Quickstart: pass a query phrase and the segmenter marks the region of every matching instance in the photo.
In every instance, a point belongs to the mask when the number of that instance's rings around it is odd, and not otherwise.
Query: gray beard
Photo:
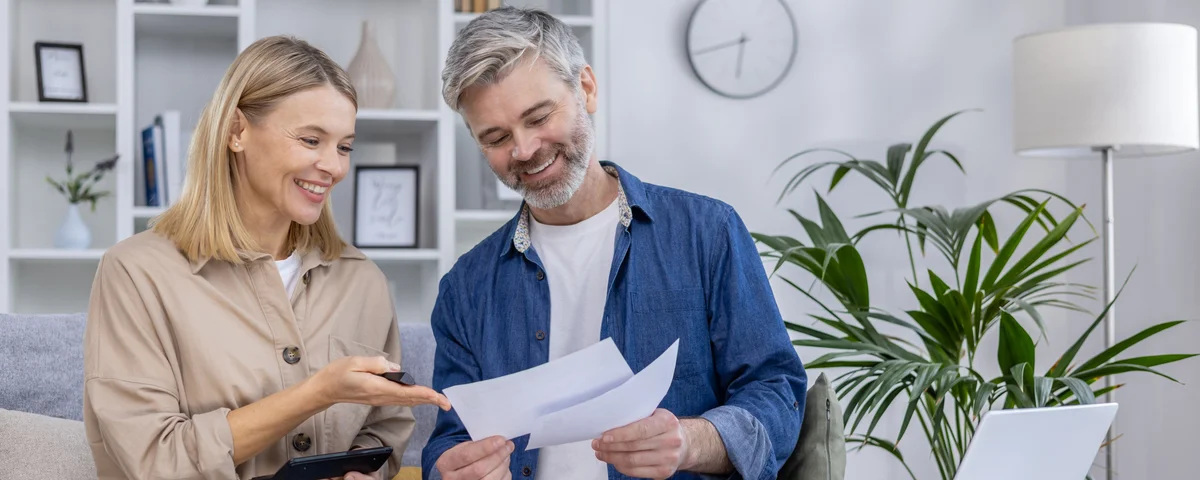
[[[529,205],[535,208],[545,210],[556,208],[566,204],[580,188],[585,178],[589,162],[594,149],[595,137],[592,120],[582,104],[574,122],[570,145],[557,144],[541,149],[535,156],[535,160],[526,163],[532,166],[522,171],[509,170],[507,174],[496,172],[499,179],[508,187],[521,195]],[[529,170],[536,170],[553,160],[561,152],[564,161],[562,177],[545,184],[537,185],[529,185],[521,180],[519,174]]]

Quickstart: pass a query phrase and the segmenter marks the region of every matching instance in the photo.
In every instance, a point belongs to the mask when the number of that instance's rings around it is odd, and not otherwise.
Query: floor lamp
[[[1113,226],[1113,157],[1140,157],[1180,153],[1200,148],[1200,122],[1198,114],[1197,32],[1192,26],[1158,23],[1126,23],[1085,25],[1021,36],[1014,41],[1014,141],[1017,154],[1044,157],[1098,157],[1102,163],[1104,276],[1103,291],[1105,305],[1115,296]],[[1105,348],[1115,344],[1115,309],[1111,309],[1105,319]],[[1113,479],[1114,457],[1111,442],[1105,451],[1106,478]],[[1104,402],[1116,401],[1111,392],[1105,395]],[[1105,387],[1113,385],[1112,376],[1106,378]],[[1112,441],[1111,428],[1107,440]]]

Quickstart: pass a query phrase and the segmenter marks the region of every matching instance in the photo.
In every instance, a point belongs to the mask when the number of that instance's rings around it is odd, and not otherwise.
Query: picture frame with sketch
[[[354,186],[355,190],[353,224],[353,245],[357,248],[417,248],[419,235],[419,185],[420,175],[418,166],[363,165],[354,167]]]
[[[88,103],[87,78],[82,44],[39,41],[34,43],[34,52],[39,102],[69,102]]]

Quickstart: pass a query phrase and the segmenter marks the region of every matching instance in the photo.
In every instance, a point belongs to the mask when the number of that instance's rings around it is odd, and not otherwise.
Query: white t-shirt
[[[617,226],[620,218],[618,202],[614,201],[608,208],[583,221],[572,225],[556,226],[541,224],[530,216],[530,240],[544,267],[550,291],[550,307],[549,357],[551,361],[599,342]],[[606,463],[597,460],[589,440],[571,444],[542,448],[539,453],[538,480],[557,479],[587,480],[608,478]]]
[[[301,258],[297,252],[294,251],[289,257],[283,260],[278,260],[275,262],[285,287],[287,294],[290,299],[294,291],[299,276],[299,272],[301,264]]]

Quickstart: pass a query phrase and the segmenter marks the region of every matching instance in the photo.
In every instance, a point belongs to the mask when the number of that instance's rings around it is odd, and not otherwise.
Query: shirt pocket
[[[676,380],[683,380],[710,372],[712,365],[706,298],[703,288],[676,288],[672,289],[640,289],[631,295],[632,309],[636,318],[635,326],[636,332],[632,335],[644,357],[643,367],[658,358],[677,338],[680,342],[676,364]]]
[[[348,450],[366,422],[372,407],[368,405],[351,403],[337,403],[325,411],[324,430],[327,441],[324,447],[325,453],[339,452]],[[370,346],[342,337],[331,335],[329,339],[329,346],[328,359],[330,363],[341,358],[350,356],[367,357],[381,356],[393,361],[385,352]]]

